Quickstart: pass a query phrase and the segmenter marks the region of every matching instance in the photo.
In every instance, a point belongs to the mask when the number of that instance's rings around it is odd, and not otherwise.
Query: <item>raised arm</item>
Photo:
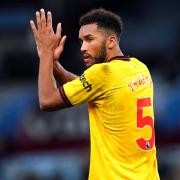
[[[51,12],[47,12],[47,21],[44,9],[40,9],[42,10],[36,12],[36,16],[37,26],[36,28],[34,21],[30,20],[31,27],[33,32],[37,47],[37,51],[39,56],[40,61],[39,68],[38,85],[38,89],[40,108],[43,110],[53,110],[60,109],[66,107],[66,106],[59,92],[59,90],[56,86],[55,80],[53,75],[54,53],[59,44],[62,44],[62,41],[65,41],[65,36],[61,38],[61,24],[59,23],[56,30],[55,34],[52,27],[52,17]]]

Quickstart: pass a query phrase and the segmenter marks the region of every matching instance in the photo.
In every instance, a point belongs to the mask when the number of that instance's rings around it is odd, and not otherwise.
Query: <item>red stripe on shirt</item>
[[[71,102],[70,102],[65,93],[64,90],[63,86],[60,86],[59,89],[60,94],[64,102],[68,107],[72,106]]]

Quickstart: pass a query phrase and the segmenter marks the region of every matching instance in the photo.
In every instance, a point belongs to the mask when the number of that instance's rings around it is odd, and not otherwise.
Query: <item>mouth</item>
[[[83,57],[84,62],[87,63],[90,61],[91,57],[90,55],[86,54],[84,54]]]

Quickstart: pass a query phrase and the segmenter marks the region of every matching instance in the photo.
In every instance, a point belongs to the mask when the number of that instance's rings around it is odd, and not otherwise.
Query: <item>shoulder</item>
[[[131,60],[134,64],[138,66],[144,68],[142,67],[147,68],[146,64],[141,61],[138,59],[134,57],[132,57]]]
[[[101,75],[105,75],[109,73],[110,71],[111,73],[111,68],[110,63],[102,63],[98,64],[95,64],[91,66],[91,67],[84,71],[85,74],[90,74]]]
[[[99,85],[97,84],[101,85],[99,84],[103,85],[101,84],[107,84],[108,80],[109,79],[111,75],[110,74],[111,72],[110,67],[108,63],[98,63],[100,64],[95,64],[93,65],[83,72],[84,73],[80,76],[80,80],[82,79],[86,79],[86,81],[90,82],[88,83]]]

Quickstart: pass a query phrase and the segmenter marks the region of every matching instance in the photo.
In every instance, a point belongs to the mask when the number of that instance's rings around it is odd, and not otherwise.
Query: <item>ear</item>
[[[115,45],[117,41],[115,36],[109,36],[107,41],[107,45],[108,49],[112,49]]]

